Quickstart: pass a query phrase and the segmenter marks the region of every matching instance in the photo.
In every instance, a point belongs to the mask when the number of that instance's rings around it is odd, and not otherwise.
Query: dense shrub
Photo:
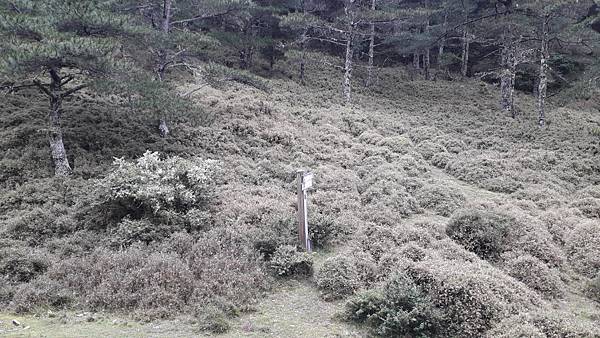
[[[316,275],[316,283],[321,292],[324,299],[328,300],[339,299],[351,295],[360,288],[361,283],[358,271],[354,263],[349,257],[341,256],[336,256],[327,259],[318,271]]]
[[[72,304],[75,297],[69,290],[64,288],[61,284],[54,280],[49,279],[47,276],[41,276],[25,284],[21,284],[15,289],[14,296],[12,300],[12,306],[14,310],[19,313],[24,312],[31,312],[40,308],[44,309],[48,308],[59,309],[63,309]]]
[[[112,232],[111,240],[113,245],[117,247],[127,247],[134,243],[143,243],[147,244],[155,241],[159,241],[169,236],[169,234],[180,229],[172,229],[168,226],[166,224],[160,223],[156,225],[152,224],[149,220],[143,219],[137,220],[133,220],[126,218],[117,224],[116,228]]]
[[[484,262],[472,262],[441,259],[437,258],[424,260],[407,266],[405,271],[433,302],[436,307],[443,311],[441,324],[442,336],[459,337],[480,337],[496,322],[510,315],[533,308],[539,305],[540,301],[538,297],[519,283]]]
[[[564,293],[564,285],[560,278],[559,273],[555,270],[551,269],[539,259],[527,254],[522,255],[514,254],[503,256],[504,261],[504,270],[511,276],[521,281],[532,289],[549,298],[561,297]]]
[[[69,291],[77,296],[77,302],[94,309],[139,311],[146,316],[153,316],[165,317],[172,316],[174,311],[182,311],[192,295],[194,278],[191,270],[181,259],[174,254],[160,253],[149,253],[137,248],[131,248],[121,252],[113,252],[102,249],[96,250],[92,255],[82,258],[71,258],[56,264],[48,272],[48,277],[61,285],[63,289]]]
[[[416,199],[411,194],[407,192],[405,188],[396,182],[388,181],[379,181],[374,183],[365,190],[361,196],[363,201],[363,203],[377,205],[381,204],[392,209],[401,216],[408,216],[416,213],[420,213],[421,209]]]
[[[437,154],[447,152],[447,150],[443,145],[430,141],[426,140],[418,144],[416,148],[418,152],[422,155],[424,159],[429,160],[434,156]]]
[[[435,142],[443,146],[448,152],[453,153],[459,153],[465,150],[467,148],[466,147],[465,143],[461,140],[447,135],[442,135],[444,136],[439,136],[434,139],[434,143]]]
[[[379,141],[378,145],[382,146],[386,146],[394,152],[401,154],[406,154],[410,152],[413,148],[413,144],[410,139],[404,136],[394,136],[390,137],[386,137]]]
[[[463,194],[449,190],[448,187],[444,187],[441,182],[435,185],[433,184],[419,189],[415,196],[420,206],[426,208],[434,210],[438,215],[445,216],[450,216],[454,211],[462,206],[466,200]]]
[[[543,310],[520,314],[506,319],[495,325],[493,329],[488,332],[486,336],[490,338],[537,337],[596,337],[600,336],[600,330],[594,320],[585,318],[578,314],[563,311]]]
[[[594,300],[599,303],[600,303],[600,273],[598,273],[598,275],[589,282],[586,288],[586,293],[588,297]]]
[[[34,207],[24,210],[19,210],[10,214],[8,219],[0,224],[3,223],[7,235],[12,238],[26,241],[33,245],[37,245],[52,237],[59,237],[75,231],[80,228],[72,214],[71,209],[60,204],[41,207]]]
[[[269,263],[270,266],[278,276],[289,276],[298,275],[302,276],[311,275],[313,270],[313,261],[311,255],[305,252],[298,252],[296,247],[287,245],[278,248],[274,253]]]
[[[432,156],[430,160],[431,164],[441,169],[445,169],[449,162],[454,158],[450,153],[446,152],[439,152]]]
[[[129,162],[122,159],[115,159],[116,169],[99,183],[99,189],[105,196],[107,202],[112,206],[111,211],[119,219],[129,214],[134,220],[145,214],[154,214],[162,210],[172,210],[182,212],[205,205],[211,196],[215,181],[216,162],[211,160],[195,159],[188,160],[176,156],[162,160],[158,153],[147,152],[135,162]]]
[[[519,190],[511,194],[514,197],[520,200],[529,200],[534,202],[539,208],[543,209],[547,209],[551,207],[559,207],[562,203],[562,194],[553,189],[544,186],[536,185],[532,185]]]
[[[591,198],[586,198],[578,200],[572,203],[571,206],[578,208],[586,217],[591,218],[600,218],[600,198],[593,198],[589,197]]]
[[[19,283],[28,282],[41,275],[51,266],[52,259],[48,253],[40,249],[35,249],[24,247],[7,247],[5,248],[0,248],[0,275],[12,282]]]
[[[569,262],[573,265],[574,270],[590,278],[595,277],[600,268],[600,225],[596,222],[591,221],[577,225],[575,228],[568,232],[565,244]]]
[[[252,247],[252,242],[247,238],[243,228],[236,228],[223,227],[213,229],[201,235],[194,245],[189,255],[186,259],[194,277],[194,288],[191,301],[198,303],[210,303],[234,313],[246,310],[262,296],[270,287],[272,280],[268,269],[259,252]]]
[[[343,238],[348,231],[348,229],[344,227],[343,228],[339,222],[336,222],[335,218],[329,214],[319,213],[314,213],[309,215],[309,238],[311,239],[312,243],[315,248],[324,248],[334,243],[339,239]]]
[[[514,226],[514,219],[506,215],[486,210],[466,209],[461,210],[454,214],[450,220],[446,229],[448,236],[462,245],[468,250],[473,252],[484,259],[497,260],[510,242],[508,237],[511,226]]]
[[[375,291],[371,290],[360,293],[349,300],[346,305],[347,316],[350,320],[367,323],[373,327],[376,334],[380,336],[399,337],[428,337],[433,336],[438,332],[441,319],[441,312],[433,306],[433,302],[424,293],[408,276],[401,274],[395,274],[385,283],[381,290]]]

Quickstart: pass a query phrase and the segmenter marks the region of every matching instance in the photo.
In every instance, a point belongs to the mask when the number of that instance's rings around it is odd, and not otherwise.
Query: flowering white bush
[[[146,151],[143,156],[134,162],[130,162],[120,158],[115,159],[114,164],[118,167],[101,182],[108,190],[110,200],[131,201],[150,209],[155,213],[161,210],[168,209],[183,210],[203,203],[210,194],[214,183],[214,177],[217,161],[200,159],[185,159],[178,157],[173,157],[161,160],[158,153]]]

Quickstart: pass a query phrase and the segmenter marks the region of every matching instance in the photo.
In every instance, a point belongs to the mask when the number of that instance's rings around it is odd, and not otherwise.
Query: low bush
[[[430,337],[438,333],[441,320],[441,312],[434,306],[432,301],[424,293],[408,276],[401,274],[394,274],[379,291],[370,290],[360,293],[349,300],[346,304],[346,314],[349,319],[358,322],[367,322],[378,336],[395,337]]]
[[[198,328],[200,331],[209,332],[215,334],[221,334],[225,333],[230,330],[231,326],[228,320],[227,315],[223,310],[213,305],[209,305],[196,308],[195,317],[198,322]]]
[[[33,280],[26,284],[21,284],[15,289],[14,296],[12,300],[12,307],[15,312],[20,313],[24,313],[31,312],[37,309],[45,309],[49,308],[56,309],[63,309],[72,304],[75,298],[73,294],[69,292],[70,290],[64,289],[62,285],[56,281],[50,279],[46,276],[42,276]]]
[[[278,276],[293,276],[297,275],[302,276],[311,276],[313,269],[313,261],[311,255],[305,252],[298,252],[296,247],[288,245],[280,246],[274,253],[269,263],[270,266]]]
[[[453,160],[454,158],[451,153],[445,152],[439,152],[432,156],[430,160],[431,164],[438,168],[443,169],[445,169],[449,162]]]
[[[343,238],[348,231],[349,230],[341,226],[341,225],[334,217],[329,214],[319,213],[314,213],[309,215],[309,238],[311,239],[312,243],[315,248],[324,248],[335,243],[339,239]]]
[[[600,303],[600,273],[598,273],[598,275],[589,282],[586,288],[586,293],[588,297],[594,300],[599,303]]]
[[[454,211],[463,206],[466,200],[463,194],[452,191],[440,184],[432,184],[419,189],[415,196],[416,199],[421,207],[434,210],[439,215],[449,217]]]
[[[118,248],[122,248],[127,247],[135,243],[139,243],[148,244],[154,242],[159,242],[169,237],[170,234],[184,230],[183,229],[181,224],[169,224],[165,222],[157,222],[157,224],[153,224],[150,220],[144,219],[132,220],[127,217],[120,221],[111,232],[110,240],[112,245]]]
[[[506,250],[510,241],[508,237],[511,226],[515,225],[514,219],[507,215],[487,210],[466,209],[459,211],[453,215],[448,224],[446,230],[447,235],[470,251],[475,253],[483,259],[496,260],[500,257],[500,254]]]
[[[544,210],[553,207],[560,207],[562,203],[562,194],[553,189],[544,186],[534,185],[521,189],[519,189],[510,195],[514,197],[519,200],[528,200],[532,201],[540,208]]]
[[[412,141],[416,143],[421,143],[422,141],[434,139],[443,134],[440,130],[434,127],[424,126],[426,127],[419,127],[410,129],[409,135]]]
[[[174,312],[183,310],[192,295],[194,278],[191,270],[181,259],[174,254],[160,253],[149,253],[137,248],[132,248],[121,252],[113,252],[103,249],[96,250],[92,255],[82,258],[71,258],[58,263],[49,270],[47,276],[61,286],[61,290],[65,290],[77,296],[77,303],[98,310],[127,310],[139,312],[143,315],[151,317],[167,317],[172,316]]]
[[[579,209],[586,217],[591,218],[600,218],[600,198],[595,198],[590,197],[588,198],[581,199],[572,203],[571,206]]]
[[[213,302],[221,307],[229,309],[228,312],[246,311],[253,304],[270,288],[272,281],[269,271],[260,253],[254,249],[243,228],[219,227],[202,234],[193,247],[189,255],[186,259],[194,277],[193,290],[191,301],[197,303]]]
[[[405,272],[423,291],[432,301],[434,306],[442,311],[441,330],[441,336],[454,337],[481,337],[495,323],[511,315],[537,307],[542,303],[539,297],[521,284],[485,262],[479,261],[472,262],[434,258],[421,261],[407,266]]]
[[[361,196],[364,204],[370,204],[377,205],[382,204],[390,208],[401,216],[408,216],[422,211],[416,199],[401,185],[396,182],[383,180],[374,183],[365,190]]]
[[[70,208],[58,203],[51,206],[37,207],[33,207],[10,213],[9,217],[6,221],[2,222],[6,230],[6,235],[11,238],[26,241],[32,245],[38,245],[51,238],[63,236],[76,231],[81,227],[73,216]]]
[[[556,298],[564,295],[564,285],[558,272],[550,268],[540,260],[528,254],[516,254],[512,253],[507,255],[503,256],[504,262],[504,270],[511,276],[519,280],[532,289],[540,293],[548,298]]]
[[[323,299],[330,300],[339,299],[351,295],[361,287],[361,283],[358,270],[351,258],[343,256],[336,256],[327,259],[318,271],[316,275],[316,283],[321,292]]]
[[[442,135],[444,136],[439,136],[434,139],[434,143],[435,142],[443,146],[448,152],[457,154],[465,150],[467,146],[466,145],[463,141],[447,135]]]
[[[412,141],[408,138],[404,136],[393,136],[391,137],[386,137],[379,141],[378,145],[383,146],[387,146],[391,150],[396,153],[402,154],[406,154],[410,152],[414,147]]]
[[[422,155],[424,159],[429,160],[435,155],[439,153],[443,153],[447,152],[447,150],[443,145],[436,143],[432,141],[427,140],[418,144],[416,148],[418,152]]]
[[[600,268],[600,225],[596,222],[590,221],[578,225],[567,233],[566,237],[565,246],[568,259],[575,271],[591,278],[595,277]]]
[[[503,338],[522,337],[600,337],[600,329],[594,321],[578,314],[564,311],[548,310],[542,309],[536,311],[524,313],[507,318],[495,325],[486,335],[486,337],[492,338],[501,337]]]
[[[8,279],[8,281],[15,283],[26,283],[45,273],[51,265],[52,260],[50,255],[45,251],[41,249],[35,249],[24,247],[7,247],[5,248],[0,248],[0,275]]]
[[[200,208],[205,207],[212,196],[215,181],[217,162],[211,160],[195,159],[184,159],[176,156],[162,160],[158,153],[147,152],[135,162],[129,162],[123,159],[116,159],[114,164],[116,168],[102,180],[98,184],[98,192],[105,208],[116,222],[129,215],[131,219],[139,219],[145,216],[152,217],[160,211],[169,210],[184,213],[193,208]]]

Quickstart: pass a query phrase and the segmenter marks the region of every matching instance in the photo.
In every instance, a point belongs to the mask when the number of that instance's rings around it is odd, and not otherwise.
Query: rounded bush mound
[[[492,211],[487,210],[469,209],[457,211],[452,217],[447,225],[446,232],[448,236],[463,246],[468,250],[475,253],[481,258],[491,260],[497,260],[506,249],[509,242],[510,227],[514,226],[515,220],[510,216]]]
[[[347,231],[347,229],[343,228],[339,222],[336,222],[335,218],[329,214],[319,213],[314,213],[309,216],[309,236],[314,247],[323,248],[335,243],[338,239],[343,237]]]
[[[327,259],[318,271],[316,275],[316,283],[321,292],[323,299],[330,300],[339,299],[351,295],[361,287],[361,283],[359,273],[354,263],[351,258],[344,256],[336,256]]]
[[[450,216],[454,211],[463,206],[466,200],[463,194],[449,190],[448,188],[440,184],[435,185],[428,185],[418,190],[415,196],[421,207],[431,209],[436,212],[436,214],[443,216]]]
[[[45,273],[51,265],[52,260],[48,253],[48,252],[38,249],[34,249],[22,247],[7,247],[5,248],[0,248],[0,275],[6,278],[13,283],[21,283],[28,282]]]
[[[430,160],[431,164],[438,168],[443,169],[445,169],[449,162],[454,159],[453,155],[447,152],[439,152],[432,156]]]
[[[447,150],[443,145],[436,143],[432,141],[427,140],[418,144],[416,148],[418,152],[422,155],[424,159],[429,160],[435,155],[441,153],[445,153],[448,151]]]
[[[600,271],[597,276],[589,282],[586,288],[586,293],[588,297],[594,300],[599,303],[600,303]]]
[[[278,276],[290,276],[297,275],[304,276],[311,275],[313,270],[313,261],[311,255],[305,252],[298,252],[296,246],[287,245],[283,246],[280,246],[274,253],[269,263],[270,266]]]
[[[492,338],[501,337],[505,338],[520,337],[600,337],[600,328],[593,318],[587,318],[578,314],[564,311],[550,310],[541,309],[536,311],[524,313],[507,318],[495,325],[491,330],[487,332],[486,337]]]
[[[414,147],[412,141],[408,138],[404,136],[393,136],[391,137],[387,137],[381,140],[377,145],[383,146],[387,146],[391,150],[396,153],[402,154],[406,154],[410,152]]]
[[[570,205],[579,209],[586,217],[591,218],[600,218],[600,198],[595,198],[589,197],[585,198],[575,201]]]
[[[146,152],[143,156],[134,162],[130,162],[123,159],[116,159],[114,163],[116,167],[108,176],[99,182],[99,189],[109,205],[107,207],[118,221],[129,214],[134,219],[138,219],[145,215],[150,216],[164,210],[170,210],[178,212],[185,212],[190,209],[205,206],[211,197],[215,182],[217,162],[198,158],[194,159],[184,159],[176,156],[162,160],[157,152]]]
[[[403,274],[394,274],[379,290],[371,290],[360,293],[349,300],[346,304],[346,317],[352,321],[366,323],[372,327],[376,335],[388,337],[428,337],[436,335],[440,329],[441,313],[434,305],[431,299],[407,276]]]
[[[19,285],[16,289],[12,301],[12,307],[15,312],[20,313],[27,313],[42,308],[62,309],[68,306],[74,302],[75,298],[69,290],[64,288],[60,283],[45,276],[41,276],[28,283]]]
[[[442,311],[441,336],[450,337],[480,337],[491,328],[493,324],[511,315],[537,307],[542,303],[539,296],[521,284],[485,262],[480,260],[473,262],[439,259],[427,259],[410,265],[406,268],[406,274],[418,285],[433,302],[434,306]]]
[[[502,257],[505,259],[504,266],[504,270],[511,276],[517,279],[534,290],[549,298],[556,298],[564,295],[564,285],[558,272],[550,268],[540,260],[528,254],[523,254],[511,253]]]
[[[449,152],[457,154],[465,150],[466,146],[466,144],[462,141],[453,137],[446,135],[442,135],[444,136],[439,136],[434,139],[435,142],[444,146],[448,151]]]
[[[565,246],[567,253],[568,259],[575,271],[591,278],[595,277],[600,269],[600,225],[598,222],[590,221],[578,225],[573,229],[567,233],[566,237]]]

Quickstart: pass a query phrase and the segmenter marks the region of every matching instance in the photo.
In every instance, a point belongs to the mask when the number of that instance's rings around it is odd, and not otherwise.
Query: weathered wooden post
[[[313,179],[313,174],[309,172],[305,172],[304,170],[297,170],[298,190],[297,192],[298,196],[298,227],[299,239],[302,247],[308,252],[312,252],[312,247],[311,242],[309,237],[308,226],[307,201],[307,190],[312,187]]]

